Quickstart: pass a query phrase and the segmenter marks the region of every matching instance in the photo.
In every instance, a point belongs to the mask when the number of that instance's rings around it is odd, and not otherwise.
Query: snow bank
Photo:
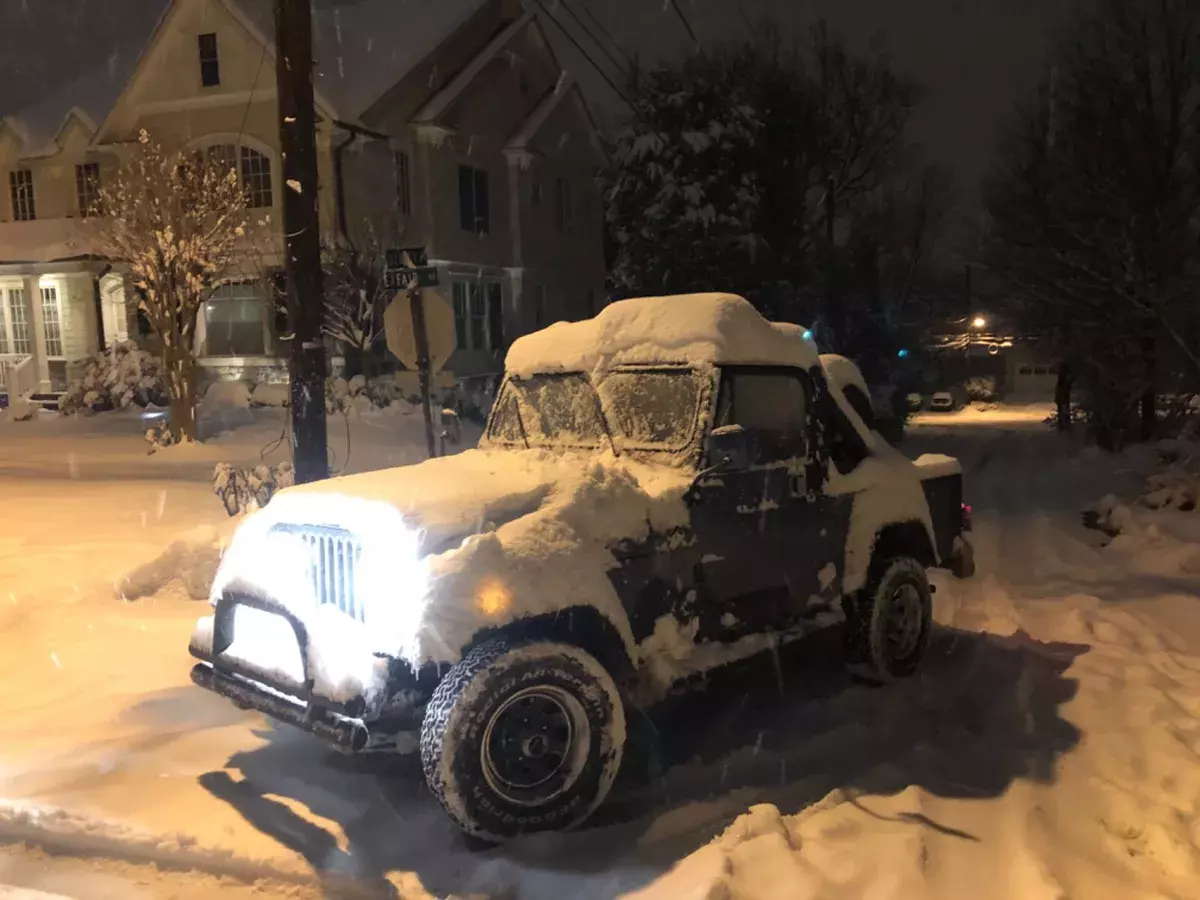
[[[132,601],[155,595],[172,583],[178,583],[192,600],[208,600],[211,585],[225,549],[231,541],[235,523],[231,522],[220,527],[200,526],[182,534],[157,557],[127,573],[116,585],[118,594],[123,600]]]
[[[259,383],[252,389],[250,400],[253,407],[285,407],[289,405],[290,399],[290,385],[286,383]]]
[[[571,371],[592,372],[605,370],[626,363],[678,363],[779,364],[809,368],[818,362],[814,345],[803,338],[804,330],[794,325],[768,323],[744,297],[714,293],[630,299],[612,303],[592,319],[573,323],[561,322],[515,341],[506,356],[506,371],[525,376],[539,372]]]
[[[251,393],[249,385],[245,382],[237,380],[232,381],[218,381],[209,386],[203,397],[203,404],[210,409],[219,408],[230,408],[245,409],[251,406]]]
[[[678,863],[669,873],[639,891],[625,895],[628,900],[861,900],[865,898],[896,900],[926,896],[926,843],[922,830],[912,823],[920,820],[921,791],[911,787],[898,796],[859,802],[837,791],[798,815],[785,817],[774,804],[758,804],[736,819],[720,836]]]

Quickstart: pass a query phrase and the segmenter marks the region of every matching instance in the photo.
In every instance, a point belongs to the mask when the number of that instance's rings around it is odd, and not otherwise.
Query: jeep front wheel
[[[422,765],[428,785],[451,818],[470,835],[498,843],[523,833],[570,828],[584,821],[605,798],[620,766],[625,740],[624,711],[615,681],[597,660],[578,647],[556,643],[511,644],[496,639],[473,649],[442,679],[427,708],[421,734]]]
[[[914,558],[894,557],[872,563],[866,587],[859,594],[847,598],[846,647],[847,663],[852,673],[873,681],[886,682],[911,675],[918,669],[927,649],[933,625],[931,592],[924,566]]]

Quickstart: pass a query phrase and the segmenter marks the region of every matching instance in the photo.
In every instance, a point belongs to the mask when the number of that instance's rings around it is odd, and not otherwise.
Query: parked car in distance
[[[924,397],[919,393],[909,393],[906,397],[907,406],[910,412],[916,412],[921,410],[924,405]]]
[[[947,412],[954,411],[955,407],[953,396],[948,392],[937,392],[932,395],[929,407],[930,411]]]

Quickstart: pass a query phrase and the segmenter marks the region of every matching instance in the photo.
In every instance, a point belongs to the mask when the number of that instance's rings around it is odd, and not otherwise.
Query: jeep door
[[[787,367],[747,367],[723,367],[713,428],[736,425],[744,428],[752,455],[746,466],[701,480],[692,509],[692,526],[703,553],[696,579],[706,615],[701,618],[701,633],[724,639],[784,626],[802,614],[826,567],[835,536],[821,533],[820,513],[810,494],[813,439],[810,378],[803,370]]]

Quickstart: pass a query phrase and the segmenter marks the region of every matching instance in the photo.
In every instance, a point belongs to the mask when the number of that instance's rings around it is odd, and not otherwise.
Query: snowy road
[[[110,455],[121,481],[6,454],[0,433],[0,494],[21,506],[21,532],[0,532],[0,574],[15,603],[0,594],[0,798],[0,881],[80,897],[206,896],[197,886],[268,877],[261,893],[335,896],[345,891],[330,882],[314,894],[313,875],[351,877],[372,896],[608,897],[643,889],[657,897],[705,896],[722,879],[730,897],[882,898],[1193,898],[1200,871],[1200,573],[1195,528],[1187,514],[1164,514],[1154,540],[1105,550],[1079,523],[1079,509],[1105,492],[1137,487],[1137,465],[1076,453],[1029,414],[921,417],[905,449],[959,454],[975,513],[980,574],[970,583],[938,578],[937,611],[944,628],[922,677],[881,691],[854,685],[841,674],[833,641],[824,637],[726,672],[705,694],[671,702],[632,727],[641,763],[627,768],[594,828],[481,853],[464,846],[411,771],[349,765],[298,732],[275,728],[189,686],[184,645],[197,606],[175,595],[127,605],[113,598],[111,581],[182,529],[221,516],[206,486],[182,472],[155,479],[134,476],[119,447]],[[775,804],[790,830],[781,847],[704,845],[756,802]],[[33,815],[18,802],[31,802],[67,811]],[[137,884],[141,893],[113,893],[115,885]]]

